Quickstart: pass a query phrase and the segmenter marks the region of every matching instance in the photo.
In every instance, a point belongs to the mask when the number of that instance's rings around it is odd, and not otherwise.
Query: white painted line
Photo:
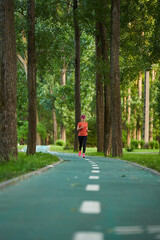
[[[115,227],[114,230],[116,234],[121,235],[127,235],[131,234],[129,235],[136,234],[140,234],[144,232],[143,228],[140,226],[123,226],[121,227]]]
[[[80,211],[81,213],[94,214],[99,214],[101,211],[101,205],[99,201],[83,201],[80,207]]]
[[[152,234],[159,233],[160,233],[160,225],[155,225],[151,226],[148,226],[147,229],[148,233]]]
[[[99,179],[99,176],[89,176],[89,179]]]
[[[91,167],[94,169],[99,169],[99,167]]]
[[[104,238],[104,237],[103,233],[99,232],[78,232],[74,234],[73,240],[103,240]]]
[[[93,170],[90,172],[95,173],[99,173],[101,171],[97,170]]]
[[[97,167],[95,166],[99,166],[96,164],[92,164],[92,166]]]
[[[85,190],[88,191],[99,191],[100,189],[100,185],[98,184],[89,184],[87,185]]]

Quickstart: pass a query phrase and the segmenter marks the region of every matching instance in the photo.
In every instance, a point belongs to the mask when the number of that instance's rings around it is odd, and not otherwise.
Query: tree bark
[[[14,21],[14,0],[0,0],[0,161],[3,157],[4,160],[9,161],[11,156],[17,157],[17,122],[16,107],[17,103],[16,99],[17,93],[17,77],[16,73],[17,71],[16,52],[16,43]]]
[[[36,138],[36,145],[41,145],[41,138],[39,133],[37,131]],[[39,122],[38,111],[36,111],[36,123],[39,124]]]
[[[54,145],[57,139],[57,121],[56,116],[55,109],[52,109],[53,121],[53,141]]]
[[[138,113],[137,122],[137,140],[141,141],[139,140],[141,140],[141,118],[140,113]],[[142,96],[142,72],[139,73],[138,88],[138,93],[139,99],[141,102]],[[140,150],[141,146],[139,142],[138,147]]]
[[[111,91],[111,107],[112,127],[112,156],[122,156],[122,123],[121,108],[120,87],[120,82],[119,61],[119,54],[120,34],[120,0],[112,0],[111,13],[111,42],[110,63],[110,71]]]
[[[28,7],[27,11],[28,19],[28,76],[27,74],[28,82],[28,97],[29,101],[28,110],[28,120],[29,124],[28,131],[28,137],[27,154],[34,154],[36,151],[36,58],[35,39],[35,0],[28,0]]]
[[[97,62],[96,73],[96,115],[97,133],[97,152],[103,152],[104,148],[104,99],[103,82],[103,76],[102,72],[99,68],[99,64],[102,60],[102,54],[101,50],[102,46],[101,41],[101,34],[100,36],[101,30],[101,23],[99,22],[97,23],[96,24],[96,37],[95,41],[96,45],[96,58]]]
[[[131,141],[131,136],[130,125],[131,111],[131,88],[129,88],[128,91],[128,111],[127,124],[128,124],[127,131],[127,146],[130,147]]]
[[[54,145],[57,139],[57,121],[55,108],[54,104],[54,100],[53,101],[52,115],[53,123],[53,143]],[[53,94],[53,90],[51,89],[50,88],[50,93]],[[54,97],[53,95],[53,100],[54,98]]]
[[[73,0],[73,5],[74,3],[73,10],[74,23],[75,41],[75,135],[74,150],[77,151],[78,149],[78,136],[77,125],[80,120],[81,112],[81,107],[80,90],[80,32],[78,18],[78,5],[77,0]]]
[[[108,50],[108,46],[106,28],[104,20],[103,23],[101,25],[101,41],[102,57],[104,64],[105,67],[103,76],[104,82],[104,151],[103,149],[105,156],[109,156],[111,153],[111,139],[112,135],[111,120],[111,92],[110,88],[109,69],[109,65]],[[106,2],[103,0],[102,3],[102,7],[105,7]]]
[[[149,121],[150,125],[149,130],[149,141],[153,141],[153,122],[154,116],[153,118],[154,114],[153,108],[151,108],[150,111],[150,117]],[[151,84],[151,88],[152,90],[152,85],[155,79],[155,70],[152,70],[152,77]]]
[[[144,101],[143,116],[143,139],[145,142],[145,144],[148,144],[149,138],[149,71],[146,71],[145,73],[145,77],[144,92]]]
[[[63,141],[66,142],[66,129],[63,122],[63,120],[61,117],[60,132],[60,136]],[[62,86],[65,86],[66,84],[66,73],[67,69],[66,66],[65,59],[64,59],[62,71],[62,81],[61,82]],[[63,99],[65,99],[65,95],[64,94]]]

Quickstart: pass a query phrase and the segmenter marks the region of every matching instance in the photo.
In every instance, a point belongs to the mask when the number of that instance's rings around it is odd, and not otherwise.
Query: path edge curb
[[[15,184],[20,181],[31,177],[42,173],[48,170],[48,169],[52,168],[57,165],[63,162],[64,160],[57,156],[59,159],[59,161],[55,163],[48,165],[42,168],[40,168],[35,171],[30,172],[19,176],[11,179],[9,180],[3,181],[5,182],[0,183],[0,190],[8,186]]]
[[[134,162],[128,161],[123,159],[119,159],[119,158],[116,160],[124,161],[131,164],[132,165],[136,166],[137,167],[141,168],[141,170],[144,170],[158,176],[160,176],[160,172],[157,171],[153,169],[140,165]]]

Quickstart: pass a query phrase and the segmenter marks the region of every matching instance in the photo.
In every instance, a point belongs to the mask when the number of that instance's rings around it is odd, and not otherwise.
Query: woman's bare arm
[[[77,125],[77,130],[79,130],[83,128],[85,126],[79,127]]]

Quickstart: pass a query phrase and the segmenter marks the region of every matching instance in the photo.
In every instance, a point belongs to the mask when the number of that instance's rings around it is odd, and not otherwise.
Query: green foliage
[[[132,139],[131,142],[131,148],[136,149],[138,149],[138,145],[139,141],[137,140]]]
[[[155,149],[159,149],[159,142],[157,141],[156,140],[154,145]]]
[[[37,169],[41,168],[58,161],[59,160],[58,157],[50,154],[44,153],[37,153],[34,155],[32,155],[26,156],[26,153],[24,153],[20,152],[19,154],[18,152],[18,160],[17,160],[13,158],[8,162],[4,161],[5,162],[0,162],[0,173],[1,171],[0,178],[0,182],[3,181],[10,179],[29,172],[31,171],[35,171]]]
[[[37,131],[40,135],[40,136],[44,141],[47,135],[46,129],[44,125],[40,122],[37,124]]]
[[[140,145],[142,150],[142,148],[143,148],[145,143],[144,140],[139,140],[138,142]]]
[[[149,148],[154,149],[155,149],[157,145],[157,141],[153,140],[154,141],[150,141],[149,144]],[[159,147],[159,144],[158,145]]]
[[[119,158],[129,161],[134,162],[143,166],[156,170],[160,172],[160,165],[159,156],[160,158],[159,154],[154,155],[152,154],[139,154],[133,153],[135,154],[129,153],[127,153],[123,155],[124,156]]]
[[[124,147],[126,145],[127,141],[127,131],[126,130],[122,130],[122,140]]]
[[[66,143],[66,144],[63,148],[63,150],[71,150],[72,149],[73,151],[73,148],[70,143]]]
[[[130,146],[127,146],[126,150],[127,152],[131,152],[135,149]]]
[[[65,146],[65,142],[63,140],[59,139],[60,140],[56,140],[55,145],[60,146]]]
[[[28,121],[22,121],[20,122],[19,120],[19,125],[17,131],[18,142],[21,144],[27,143],[26,142],[28,135]]]
[[[53,128],[53,121],[52,110],[55,109],[58,126],[58,139],[60,136],[60,127],[61,123],[66,128],[67,142],[72,145],[74,144],[75,99],[74,86],[75,75],[74,74],[74,55],[75,51],[74,46],[73,11],[72,3],[53,0],[38,0],[36,3],[36,41],[37,63],[37,109],[40,123],[37,127],[38,132],[43,140],[48,136],[52,142]],[[139,72],[149,68],[156,68],[156,79],[151,88],[150,95],[150,107],[153,107],[154,114],[153,131],[154,140],[159,135],[160,123],[160,100],[159,55],[159,37],[160,39],[159,17],[160,1],[155,0],[151,1],[140,0],[142,1],[123,0],[121,4],[121,34],[120,57],[121,87],[121,93],[122,99],[127,96],[127,88],[131,87],[132,98],[131,101],[131,121],[127,124],[127,108],[129,103],[127,101],[126,113],[124,113],[125,107],[122,100],[122,117],[125,124],[122,134],[124,147],[126,145],[127,133],[126,128],[128,127],[132,133],[138,118],[142,129],[143,113],[143,99],[138,99],[138,89],[136,83],[139,77]],[[96,107],[95,84],[95,71],[96,67],[95,48],[95,23],[102,20],[106,23],[108,43],[110,42],[110,13],[111,1],[107,1],[103,9],[101,9],[101,1],[80,1],[79,8],[77,15],[80,24],[81,36],[81,97],[82,113],[86,115],[89,125],[88,146],[96,146]],[[24,67],[19,61],[18,66],[17,95],[18,141],[23,140],[24,144],[27,139],[27,118],[28,104],[27,79]],[[27,2],[24,0],[15,0],[16,35],[17,47],[17,53],[24,58],[27,52],[27,44],[22,37],[27,38]],[[99,61],[98,68],[103,72],[108,72],[109,68],[104,65],[103,61]],[[64,63],[66,68],[66,85],[62,87],[62,74]],[[108,52],[110,55],[110,48]],[[144,143],[141,142],[142,147]]]
[[[156,92],[156,96],[155,101],[156,99],[156,111],[158,115],[158,116],[160,120],[160,72],[158,72],[157,80],[158,79],[156,82],[156,88],[157,86]]]

